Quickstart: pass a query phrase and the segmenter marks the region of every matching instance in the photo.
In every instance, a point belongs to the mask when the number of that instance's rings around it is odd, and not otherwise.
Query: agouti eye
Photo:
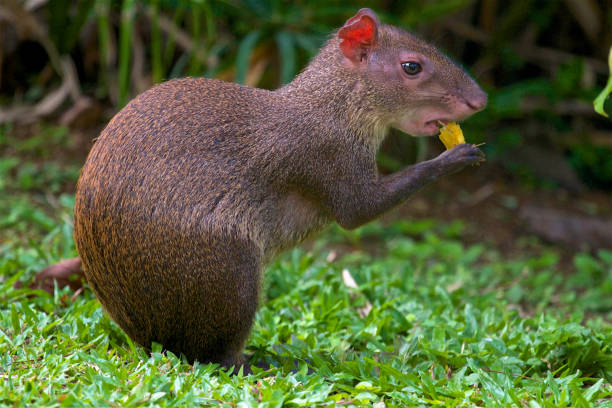
[[[409,62],[403,62],[402,65],[404,72],[409,75],[415,75],[421,72],[422,68],[420,64],[416,62],[412,61],[407,61]]]

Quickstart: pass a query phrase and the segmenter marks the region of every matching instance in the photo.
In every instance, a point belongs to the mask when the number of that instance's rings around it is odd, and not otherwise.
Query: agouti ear
[[[338,32],[338,36],[342,41],[340,44],[340,48],[345,56],[350,60],[356,63],[363,61],[367,57],[370,52],[371,48],[375,45],[377,36],[377,29],[379,24],[379,20],[373,11],[367,8],[359,9],[357,14],[345,22],[345,24]]]

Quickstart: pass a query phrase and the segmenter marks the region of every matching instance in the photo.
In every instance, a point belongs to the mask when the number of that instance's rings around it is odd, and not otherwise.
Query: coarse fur
[[[461,119],[484,107],[487,98],[473,80],[436,48],[400,29],[381,24],[367,8],[348,21],[340,34],[335,34],[302,73],[291,83],[273,92],[212,79],[187,78],[168,81],[136,97],[110,121],[92,148],[78,182],[75,210],[75,238],[86,278],[107,312],[134,341],[148,347],[153,341],[176,353],[184,353],[190,361],[217,362],[227,366],[244,364],[242,353],[257,306],[262,270],[267,261],[333,222],[352,229],[392,208],[428,182],[482,160],[481,151],[470,145],[459,146],[434,159],[382,178],[377,171],[376,153],[390,126],[420,134],[431,133],[431,121]],[[418,55],[434,68],[406,92],[407,79],[394,66],[403,54]],[[355,20],[373,32],[365,41],[353,35]]]

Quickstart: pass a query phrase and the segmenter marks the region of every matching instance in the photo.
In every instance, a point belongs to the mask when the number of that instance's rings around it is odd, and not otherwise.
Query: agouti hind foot
[[[231,372],[232,375],[236,375],[240,371],[241,367],[244,375],[252,374],[252,370],[250,369],[249,358],[246,354],[240,353],[235,353],[228,356],[221,360],[220,364],[222,368],[229,369],[233,367],[233,369]]]

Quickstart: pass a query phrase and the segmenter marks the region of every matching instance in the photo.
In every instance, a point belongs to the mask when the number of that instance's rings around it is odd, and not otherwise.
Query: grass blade
[[[200,59],[202,43],[201,38],[202,3],[198,2],[193,2],[193,6],[191,14],[192,20],[192,24],[191,37],[193,41],[193,49],[191,50],[190,63],[188,71],[191,76],[196,76],[201,74],[201,63]]]
[[[166,42],[166,46],[164,52],[164,66],[170,67],[174,58],[174,54],[176,43],[176,30],[172,30],[169,35]],[[184,3],[180,2],[178,5],[174,13],[173,18],[173,24],[175,27],[179,27],[185,11]]]
[[[151,57],[153,82],[156,84],[162,82],[164,74],[164,69],[162,57],[162,46],[161,31],[159,25],[159,0],[152,0],[150,5],[151,9]]]
[[[119,41],[120,45],[119,56],[119,107],[122,107],[126,104],[129,97],[130,79],[130,66],[131,48],[132,26],[134,24],[135,4],[135,0],[124,0],[122,4],[120,29],[119,34]]]
[[[206,36],[207,34],[206,42],[208,47],[212,46],[215,42],[217,38],[216,32],[216,28],[214,15],[209,1],[204,1],[203,5],[203,9],[205,17],[206,27]]]
[[[108,73],[112,64],[110,52],[111,40],[111,28],[109,15],[110,11],[110,0],[97,0],[95,4],[95,11],[97,20],[98,32],[98,38],[100,54],[100,77],[99,84],[102,89],[106,90],[108,81]]]
[[[15,335],[21,333],[21,326],[18,314],[14,304],[11,304],[11,322],[13,330]]]

